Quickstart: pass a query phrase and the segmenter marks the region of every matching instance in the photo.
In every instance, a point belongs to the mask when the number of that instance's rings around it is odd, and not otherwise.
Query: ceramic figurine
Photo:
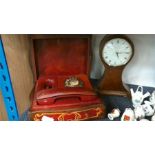
[[[137,90],[134,92],[133,89],[130,89],[131,93],[132,101],[134,107],[140,106],[143,102],[143,101],[146,97],[150,96],[150,93],[148,92],[144,94],[143,93],[143,87],[142,86],[138,86]]]
[[[145,116],[152,116],[153,115],[155,110],[154,109],[150,104],[150,102],[146,101],[143,102],[146,104],[142,105],[143,111],[144,109]]]
[[[120,116],[120,111],[117,107],[117,109],[113,109],[111,113],[108,114],[108,118],[111,120],[115,120],[113,119],[116,118]]]
[[[130,108],[126,108],[121,118],[121,121],[135,121],[135,116],[134,111]]]
[[[150,102],[151,102],[154,109],[155,109],[155,91],[153,91],[150,97]]]
[[[134,110],[135,116],[135,118],[138,120],[140,120],[144,118],[145,117],[145,113],[142,106],[137,106],[137,108],[136,106]]]
[[[155,121],[155,114],[154,114],[151,119],[151,121]]]
[[[155,91],[153,91],[149,99],[149,101],[147,101],[153,108],[154,110],[155,108]]]

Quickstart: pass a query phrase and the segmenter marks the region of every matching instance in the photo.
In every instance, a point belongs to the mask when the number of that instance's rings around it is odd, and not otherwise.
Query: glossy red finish
[[[86,119],[91,118],[91,110],[86,107],[94,106],[92,107],[96,108],[99,106],[102,112],[99,116],[104,113],[104,109],[101,101],[96,94],[93,89],[91,85],[89,80],[90,60],[90,44],[91,42],[90,37],[80,37],[66,38],[37,39],[33,40],[34,52],[34,57],[37,79],[34,91],[32,98],[32,104],[30,110],[32,112],[46,112],[53,111],[51,112],[59,111],[59,113],[63,112],[68,110],[68,115],[71,110],[75,112],[81,110],[81,108],[86,108],[84,111],[89,111],[89,118]],[[83,87],[75,87],[71,88],[65,87],[65,80],[71,77],[75,77],[82,81],[83,81]],[[93,118],[94,116],[98,117],[96,110],[96,115],[94,109],[92,110]],[[67,121],[68,117],[65,117]],[[67,115],[67,112],[64,113]],[[55,117],[58,115],[54,115]]]

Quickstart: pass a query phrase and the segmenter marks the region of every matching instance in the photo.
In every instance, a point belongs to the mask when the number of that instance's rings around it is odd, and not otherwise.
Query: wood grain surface
[[[0,93],[0,121],[4,121],[8,120],[7,115],[4,104],[1,92]]]
[[[130,95],[129,94],[128,91],[124,88],[122,80],[122,73],[125,67],[129,62],[132,59],[134,51],[134,46],[132,42],[127,36],[123,35],[116,34],[114,35],[107,35],[101,40],[99,50],[100,58],[105,68],[105,70],[98,87],[99,88],[98,92],[103,95],[108,95],[125,96],[125,97]],[[102,55],[103,53],[103,49],[106,44],[109,40],[113,39],[115,38],[121,38],[126,40],[131,45],[132,49],[132,55],[127,63],[123,65],[114,67],[115,66],[109,66],[105,61]]]
[[[32,71],[30,65],[29,59],[30,53],[30,43],[28,35],[20,35],[16,34],[14,35],[4,34],[2,35],[1,35],[5,52],[9,69],[15,96],[17,104],[19,115],[21,116],[26,109],[30,107],[30,101],[29,96],[33,86],[33,76]]]

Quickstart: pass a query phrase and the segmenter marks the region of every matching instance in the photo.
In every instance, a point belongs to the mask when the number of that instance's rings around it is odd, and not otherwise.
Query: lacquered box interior
[[[74,37],[75,38],[70,37],[72,38],[60,38],[40,39],[34,39],[33,41],[35,62],[36,68],[37,76],[58,75],[70,75],[87,74],[89,70],[89,55],[90,47],[89,42],[90,42],[88,37],[84,38]]]

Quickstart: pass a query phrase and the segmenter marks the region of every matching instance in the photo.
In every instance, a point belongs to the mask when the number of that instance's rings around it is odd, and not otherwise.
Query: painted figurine
[[[135,121],[135,116],[134,111],[130,108],[126,108],[121,118],[121,121]]]
[[[152,116],[153,115],[155,110],[154,109],[150,104],[150,102],[146,101],[143,102],[146,104],[142,105],[145,115],[146,116]]]
[[[130,89],[131,93],[132,100],[133,106],[134,107],[140,106],[143,102],[143,101],[146,97],[150,96],[150,93],[148,92],[144,94],[143,93],[143,87],[142,86],[138,86],[137,90],[134,92],[133,89]]]
[[[145,115],[145,113],[142,106],[137,106],[137,108],[136,106],[134,110],[135,118],[135,119],[139,120],[144,119]]]
[[[117,107],[117,109],[113,109],[111,113],[108,114],[108,118],[111,120],[113,120],[118,117],[120,116],[120,111]]]

